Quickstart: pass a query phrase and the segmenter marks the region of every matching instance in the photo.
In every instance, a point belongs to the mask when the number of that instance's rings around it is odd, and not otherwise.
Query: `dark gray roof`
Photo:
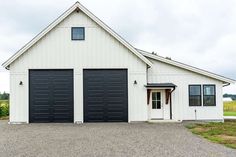
[[[149,83],[145,86],[148,87],[177,87],[175,84],[171,83]]]

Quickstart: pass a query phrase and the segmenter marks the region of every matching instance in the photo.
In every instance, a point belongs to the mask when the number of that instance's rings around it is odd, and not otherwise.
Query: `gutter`
[[[224,83],[223,87],[229,86],[231,84],[229,83],[225,84]]]

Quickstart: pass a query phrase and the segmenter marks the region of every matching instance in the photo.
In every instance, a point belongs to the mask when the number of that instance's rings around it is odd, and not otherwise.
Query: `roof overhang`
[[[56,26],[72,13],[72,12],[77,11],[81,11],[87,15],[89,17],[101,27],[117,40],[122,44],[134,54],[150,67],[152,66],[152,63],[130,44],[125,40],[98,18],[82,5],[78,2],[77,2],[72,6],[59,17],[47,27],[37,35],[29,42],[18,51],[6,61],[1,65],[7,69],[9,69],[10,64],[16,60],[19,57],[36,43],[49,32]]]
[[[171,83],[148,83],[148,84],[144,86],[148,89],[175,89],[177,86],[175,84]]]
[[[158,55],[152,54],[148,52],[142,50],[136,49],[146,57],[159,61],[164,63],[178,67],[192,72],[206,76],[214,79],[223,82],[223,84],[228,85],[226,84],[232,83],[232,84],[236,83],[236,80],[232,79],[216,74],[212,73],[213,72],[208,72],[208,71],[197,68],[186,64],[182,63],[169,59],[162,57]]]

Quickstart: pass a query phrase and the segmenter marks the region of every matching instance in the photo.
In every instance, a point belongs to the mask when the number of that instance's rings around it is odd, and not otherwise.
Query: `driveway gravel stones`
[[[119,157],[131,156],[142,157],[148,156],[171,157],[236,157],[236,150],[228,148],[222,145],[212,143],[198,136],[194,135],[186,129],[182,123],[160,123],[156,124],[142,123],[96,123],[74,124],[35,124],[13,125],[7,124],[7,121],[0,121],[0,157],[36,156],[43,157],[64,157],[93,156],[104,157],[108,156]]]

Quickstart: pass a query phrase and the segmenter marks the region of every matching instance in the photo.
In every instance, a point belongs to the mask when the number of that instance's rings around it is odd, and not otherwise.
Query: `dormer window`
[[[71,39],[74,40],[85,40],[85,28],[83,27],[72,27],[71,30]]]

